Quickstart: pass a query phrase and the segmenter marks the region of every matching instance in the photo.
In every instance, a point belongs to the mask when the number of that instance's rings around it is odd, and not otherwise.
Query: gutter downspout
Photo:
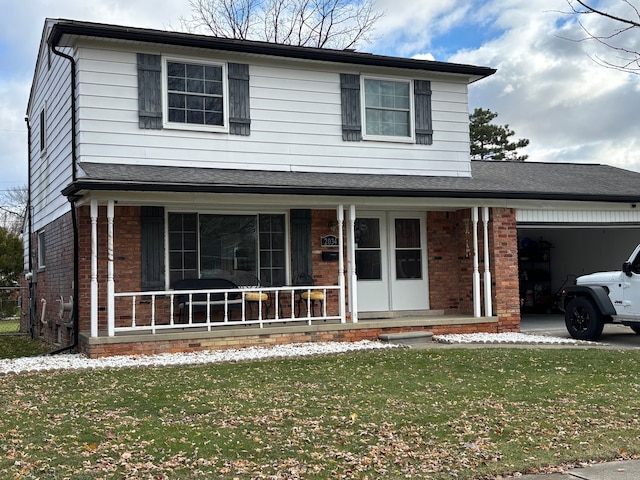
[[[25,120],[27,128],[28,139],[28,179],[27,192],[28,196],[26,209],[27,223],[27,239],[29,247],[28,252],[28,270],[30,277],[28,280],[29,284],[28,295],[28,309],[29,329],[32,340],[35,338],[34,324],[33,322],[34,314],[33,303],[35,296],[33,278],[33,262],[32,235],[33,231],[32,222],[31,197],[31,164],[32,160],[31,153],[32,142],[31,138],[32,130],[29,117],[25,115]]]
[[[52,355],[75,349],[78,345],[79,331],[79,308],[78,304],[79,292],[79,261],[78,257],[79,249],[79,239],[76,210],[76,202],[79,197],[71,196],[67,199],[71,202],[71,208],[73,235],[73,265],[74,271],[73,276],[74,280],[73,289],[73,337],[71,345],[70,345],[48,353]],[[49,40],[49,47],[53,53],[65,59],[69,60],[71,69],[70,75],[71,83],[71,149],[72,183],[76,183],[77,177],[76,123],[76,62],[73,57],[56,49],[51,40]]]

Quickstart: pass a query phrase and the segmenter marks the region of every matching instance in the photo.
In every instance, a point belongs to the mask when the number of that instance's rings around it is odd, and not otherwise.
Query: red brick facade
[[[70,318],[70,314],[66,312],[61,320],[59,313],[61,296],[66,303],[73,296],[74,280],[73,239],[72,217],[70,212],[48,224],[44,230],[45,253],[44,268],[38,269],[38,260],[40,252],[38,250],[38,232],[34,233],[31,240],[34,275],[33,292],[34,318],[30,319],[28,315],[24,315],[21,320],[21,331],[30,332],[33,328],[33,334],[48,343],[54,345],[68,345],[71,340],[71,330],[67,324]],[[28,299],[26,294],[23,300],[23,311],[28,313]]]
[[[469,209],[445,212],[427,212],[427,249],[430,308],[451,315],[472,315],[473,237]],[[489,254],[492,277],[493,314],[498,317],[497,322],[479,323],[470,322],[467,326],[440,325],[427,328],[435,333],[477,331],[514,331],[519,329],[519,307],[516,222],[514,209],[491,209],[491,220],[489,224]],[[38,334],[48,342],[68,344],[70,332],[58,318],[58,298],[73,295],[73,241],[71,215],[67,214],[46,227],[47,267],[37,275],[36,300],[47,299],[46,324],[38,324]],[[238,347],[238,346],[301,341],[376,339],[379,333],[392,333],[393,329],[384,330],[355,328],[324,332],[248,335],[241,338],[216,338],[192,340],[181,340],[146,342],[139,345],[110,343],[97,345],[82,344],[83,349],[97,355]],[[141,207],[116,205],[114,228],[114,278],[117,292],[137,292],[141,290]],[[322,251],[337,251],[334,247],[321,247],[321,236],[336,235],[336,210],[313,210],[312,215],[312,253],[313,275],[316,284],[337,285],[339,262],[322,258]],[[77,209],[79,236],[79,331],[86,334],[90,329],[91,258],[91,221],[88,205]],[[106,207],[100,207],[98,219],[98,241],[99,329],[102,336],[106,330],[107,238]],[[131,320],[131,299],[116,299],[116,325],[128,325]],[[484,272],[482,222],[478,222],[480,276]],[[149,311],[148,301],[141,300],[136,308],[137,316],[144,317]],[[338,312],[338,295],[332,295],[327,299],[328,308]],[[162,299],[156,308],[162,310]]]

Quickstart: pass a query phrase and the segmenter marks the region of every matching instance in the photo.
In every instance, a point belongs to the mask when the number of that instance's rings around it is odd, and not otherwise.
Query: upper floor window
[[[397,137],[407,139],[412,139],[411,120],[412,116],[411,85],[411,81],[395,81],[379,79],[364,78],[364,85],[365,137]]]
[[[227,130],[227,114],[225,106],[227,101],[227,82],[224,64],[215,64],[175,61],[177,60],[166,59],[165,75],[166,95],[166,120],[168,125],[179,126],[199,127],[217,130]]]
[[[180,63],[171,61],[167,63],[168,120],[172,122],[200,124],[205,125],[223,125],[223,94],[222,67],[198,64],[192,64]]]
[[[431,84],[430,80],[414,79],[399,79],[363,77],[357,74],[344,74],[340,75],[341,99],[342,135],[344,141],[358,142],[364,139],[381,141],[410,142],[423,145],[431,145],[433,141],[433,134],[431,100]]]

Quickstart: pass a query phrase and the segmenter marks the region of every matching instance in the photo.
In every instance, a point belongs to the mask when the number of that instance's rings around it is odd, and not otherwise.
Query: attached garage
[[[523,311],[547,312],[553,311],[556,295],[565,284],[571,284],[577,276],[600,271],[618,270],[640,241],[640,210],[633,204],[619,205],[620,210],[534,210],[520,209],[516,211],[518,231],[520,289]]]

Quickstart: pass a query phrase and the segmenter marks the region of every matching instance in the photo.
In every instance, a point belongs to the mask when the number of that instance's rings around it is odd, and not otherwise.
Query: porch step
[[[431,341],[434,334],[431,332],[422,331],[418,332],[404,332],[388,334],[380,334],[377,338],[381,341],[395,344],[412,345],[426,343]]]

